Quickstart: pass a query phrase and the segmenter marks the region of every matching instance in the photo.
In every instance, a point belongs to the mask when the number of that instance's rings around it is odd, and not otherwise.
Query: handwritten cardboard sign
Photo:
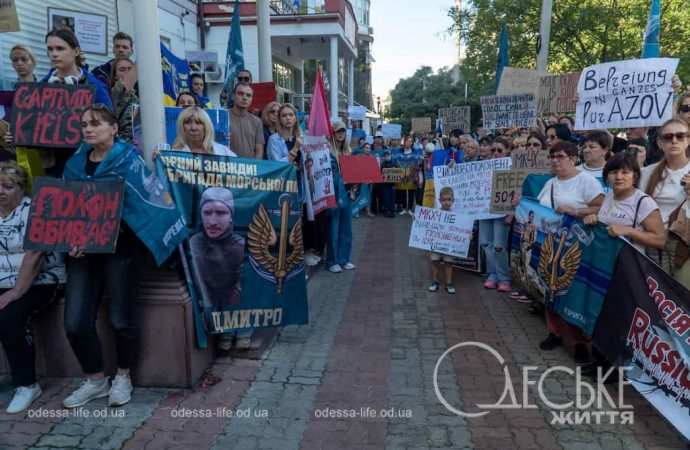
[[[540,114],[558,114],[575,112],[577,103],[575,99],[577,91],[577,86],[580,75],[579,71],[560,75],[550,75],[542,76],[539,81],[539,88],[537,102],[537,108]]]
[[[411,120],[411,125],[412,131],[416,134],[420,134],[427,133],[431,131],[431,117],[413,117]]]
[[[11,117],[12,132],[16,145],[31,147],[76,148],[81,140],[80,114],[89,106],[93,104],[94,94],[94,87],[87,85],[72,85],[48,83],[19,83],[15,92]]]
[[[525,179],[531,172],[530,171],[513,169],[511,170],[498,170],[493,172],[492,189],[491,195],[490,212],[494,214],[505,214],[514,211],[513,202],[521,192],[523,183]]]
[[[497,91],[497,95],[510,95],[531,93],[536,96],[539,89],[540,79],[543,73],[532,69],[505,67],[502,72],[500,82]]]
[[[471,114],[469,106],[453,106],[445,108],[439,108],[438,113],[438,117],[442,122],[444,131],[447,133],[455,129],[460,129],[466,132],[469,132],[471,127]]]
[[[374,183],[382,183],[383,179],[379,165],[375,157],[368,155],[340,155],[339,160],[340,168],[344,183],[349,184]]]
[[[512,165],[512,170],[522,170],[534,173],[550,173],[550,163],[548,150],[534,150],[530,148],[525,149],[519,149],[515,150],[511,153]]]
[[[478,220],[502,217],[490,212],[493,172],[497,170],[506,170],[511,168],[511,158],[505,158],[495,159],[458,164],[453,167],[443,166],[434,166],[434,182],[436,206],[440,208],[438,200],[442,188],[448,186],[452,187],[454,194],[454,203],[453,210],[464,217]]]
[[[86,253],[111,253],[115,251],[123,207],[124,189],[124,181],[67,181],[50,177],[38,177],[33,184],[33,196],[23,248],[33,250],[67,252],[78,246]]]
[[[661,125],[673,116],[673,96],[672,79],[680,60],[673,58],[649,58],[641,60],[631,60],[610,62],[589,66],[583,70],[579,79],[577,91],[579,98],[577,102],[575,128],[581,130],[612,128],[652,127]]]
[[[386,183],[398,183],[402,182],[406,175],[406,170],[402,168],[385,168],[382,170],[383,182]]]
[[[537,114],[536,109],[536,103],[534,94],[522,94],[518,95],[494,96],[484,96],[480,98],[483,118],[483,126],[488,129],[497,129],[517,127],[520,128],[529,128],[535,126]]]
[[[457,257],[467,257],[473,232],[473,220],[465,218],[454,212],[417,206],[415,210],[415,219],[412,225],[408,246]]]

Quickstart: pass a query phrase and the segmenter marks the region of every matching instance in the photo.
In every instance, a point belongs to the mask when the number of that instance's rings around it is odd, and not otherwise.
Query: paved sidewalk
[[[562,349],[542,353],[537,345],[545,335],[544,319],[527,314],[526,307],[494,292],[482,290],[479,276],[456,272],[457,295],[427,292],[429,279],[427,255],[407,247],[410,218],[355,219],[354,271],[332,274],[322,270],[309,280],[310,324],[284,328],[258,360],[219,358],[212,371],[223,380],[210,388],[182,389],[136,389],[131,405],[109,410],[102,399],[62,418],[61,400],[78,385],[79,380],[49,379],[40,380],[45,392],[28,414],[16,416],[0,413],[0,450],[61,448],[74,449],[396,449],[656,449],[687,449],[677,434],[633,389],[624,388],[624,402],[634,406],[634,425],[552,425],[552,412],[536,398],[537,385],[529,386],[529,400],[538,406],[534,409],[497,410],[478,418],[461,418],[449,411],[438,399],[433,380],[439,357],[452,346],[463,341],[479,341],[494,347],[505,359],[514,383],[517,400],[522,402],[521,367],[529,364],[539,368],[530,373],[533,381],[547,368],[557,365],[575,367],[568,353]],[[488,352],[464,348],[453,352],[438,365],[438,391],[451,407],[477,413],[476,403],[496,403],[506,386],[501,365]],[[543,385],[546,398],[558,404],[575,398],[575,378],[563,373],[551,374]],[[0,386],[0,405],[3,411],[12,393],[6,379]],[[608,391],[616,398],[615,384]]]

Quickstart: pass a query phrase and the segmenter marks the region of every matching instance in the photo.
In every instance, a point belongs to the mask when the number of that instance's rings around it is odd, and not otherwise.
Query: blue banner
[[[520,281],[535,298],[543,298],[546,306],[556,312],[566,321],[581,328],[587,335],[591,335],[609,286],[618,254],[623,244],[623,240],[609,237],[605,225],[588,226],[570,216],[560,214],[529,199],[522,199],[516,210],[511,249],[511,267],[515,279]]]
[[[222,333],[245,329],[308,323],[308,313],[301,222],[302,211],[298,196],[296,171],[293,165],[279,162],[205,155],[171,151],[162,153],[157,160],[158,168],[165,174],[178,207],[183,213],[191,235],[184,245],[184,254],[192,273],[193,288],[199,301],[197,310],[203,314],[206,331],[210,333]]]
[[[168,106],[175,106],[177,95],[181,92],[190,92],[190,70],[187,61],[176,56],[162,43],[160,44],[164,97],[164,104]]]

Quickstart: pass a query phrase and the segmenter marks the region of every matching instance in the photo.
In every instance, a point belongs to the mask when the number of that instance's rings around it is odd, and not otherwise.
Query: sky
[[[430,66],[435,70],[441,67],[454,65],[457,61],[457,50],[454,40],[444,32],[451,24],[446,11],[455,4],[454,0],[371,0],[370,15],[370,24],[373,28],[374,36],[372,55],[375,60],[372,71],[374,103],[379,95],[383,103],[390,90],[394,88],[399,79],[409,77],[420,67],[424,65]]]

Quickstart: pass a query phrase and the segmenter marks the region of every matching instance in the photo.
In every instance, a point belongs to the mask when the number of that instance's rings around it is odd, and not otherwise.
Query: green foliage
[[[553,73],[562,73],[581,70],[589,65],[609,61],[639,58],[649,9],[649,0],[554,0],[548,72]],[[495,72],[501,23],[507,23],[510,39],[510,63],[511,67],[535,68],[542,0],[466,0],[463,10],[449,9],[449,16],[454,23],[448,30],[459,37],[466,47],[466,58],[461,68],[464,77],[470,83],[470,101],[477,104],[480,96],[492,94],[495,86]],[[661,40],[661,56],[681,58],[678,73],[684,83],[690,82],[690,48],[687,44],[690,40],[690,8],[687,0],[662,0]]]
[[[401,79],[390,93],[390,106],[387,110],[385,117],[387,121],[398,123],[403,126],[403,133],[409,132],[411,127],[411,117],[432,117],[432,125],[436,120],[438,109],[452,105],[461,105],[464,101],[464,82],[455,82],[452,75],[452,69],[442,68],[436,74],[429,66],[422,66],[409,78]]]

